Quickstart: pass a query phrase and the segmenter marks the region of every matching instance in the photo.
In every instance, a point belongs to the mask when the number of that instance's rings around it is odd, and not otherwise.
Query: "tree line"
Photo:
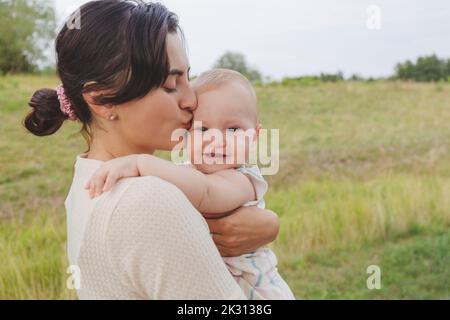
[[[46,50],[50,47],[55,35],[55,16],[53,4],[50,0],[0,0],[0,74],[13,73],[27,73],[39,71],[44,65],[47,58]]]
[[[420,57],[414,62],[407,60],[406,62],[397,64],[395,70],[396,74],[395,77],[399,79],[408,80],[413,80],[421,82],[438,81],[443,80],[450,81],[450,59],[442,59],[438,58],[434,53],[433,55]]]
[[[52,44],[55,36],[56,23],[53,0],[0,0],[0,74],[29,73],[40,72],[47,67],[54,70],[54,66],[47,64],[48,50]],[[397,64],[393,75],[388,79],[398,79],[424,82],[433,81],[450,81],[450,59],[443,59],[433,55],[419,57],[415,62],[409,60]],[[236,52],[225,52],[212,67],[228,68],[238,71],[254,82],[271,82],[270,79],[264,78],[261,72],[256,68],[250,65],[243,54]],[[342,72],[294,77],[287,77],[281,80],[281,84],[311,84],[319,82],[335,82],[347,80],[358,81],[372,81],[377,79],[369,78],[367,79],[355,74],[345,79]]]

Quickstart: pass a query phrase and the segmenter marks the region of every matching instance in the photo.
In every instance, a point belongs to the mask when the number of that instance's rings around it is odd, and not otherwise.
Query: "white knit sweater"
[[[90,199],[83,185],[103,162],[78,156],[75,166],[73,183],[65,203],[67,212],[68,232],[68,250],[70,263],[77,266],[81,272],[81,286],[77,292],[80,299],[245,299],[244,295],[228,271],[211,237],[205,220],[177,187],[156,177],[142,177],[122,180],[109,192],[94,200]]]

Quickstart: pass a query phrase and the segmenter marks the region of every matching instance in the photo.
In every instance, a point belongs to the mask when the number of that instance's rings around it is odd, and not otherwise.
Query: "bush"
[[[406,62],[397,64],[396,69],[396,78],[404,80],[412,80],[422,82],[426,82],[443,80],[447,80],[450,76],[450,60],[440,59],[435,55],[419,57],[415,63],[408,60]]]

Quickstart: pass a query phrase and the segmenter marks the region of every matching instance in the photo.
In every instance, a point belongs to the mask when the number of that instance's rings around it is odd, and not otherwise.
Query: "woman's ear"
[[[97,91],[96,91],[93,91],[85,93],[82,94],[84,99],[90,108],[93,113],[99,117],[104,119],[107,120],[114,120],[118,117],[114,111],[114,107],[113,106],[103,105],[99,105],[95,103],[95,97],[102,93]]]

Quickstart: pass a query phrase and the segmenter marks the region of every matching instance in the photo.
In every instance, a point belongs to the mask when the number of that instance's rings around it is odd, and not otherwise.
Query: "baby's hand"
[[[140,176],[137,163],[138,155],[129,155],[131,156],[120,157],[106,162],[99,168],[85,185],[85,189],[88,189],[90,197],[92,198],[100,196],[103,192],[107,192],[116,184],[119,179],[129,177],[135,177]]]

